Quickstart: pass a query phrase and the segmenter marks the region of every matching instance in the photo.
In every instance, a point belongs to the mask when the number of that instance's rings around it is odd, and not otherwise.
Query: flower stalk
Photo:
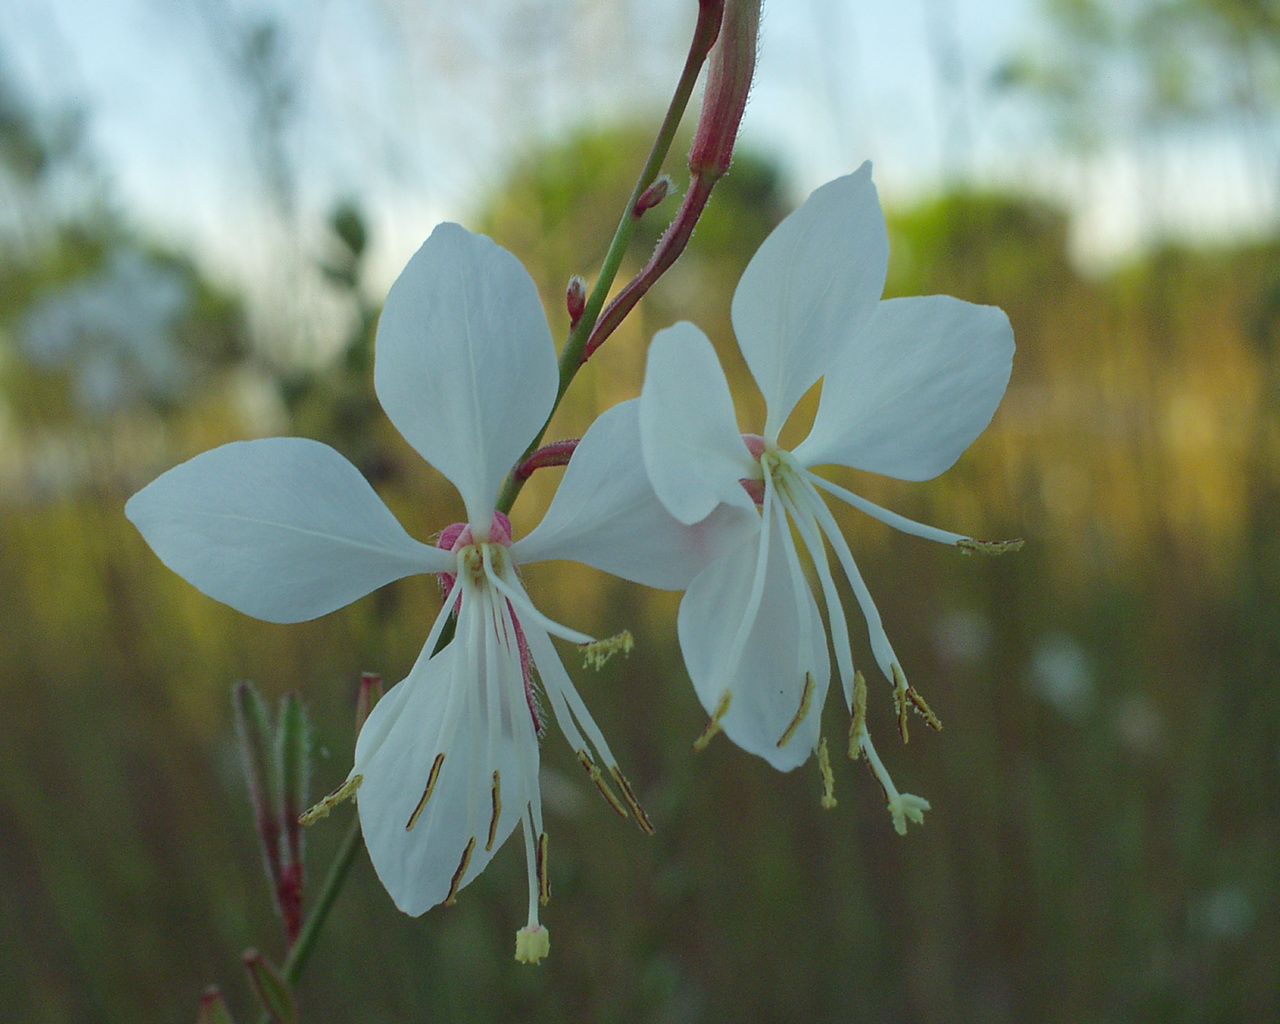
[[[585,307],[573,326],[559,359],[559,384],[556,398],[546,422],[527,448],[517,465],[521,464],[538,449],[552,418],[572,380],[582,366],[584,353],[638,223],[636,211],[642,197],[658,177],[703,66],[717,41],[726,7],[740,0],[699,0],[699,11],[683,69],[647,160],[628,199]],[[505,513],[510,511],[525,482],[513,470],[505,482],[497,502],[497,509]]]

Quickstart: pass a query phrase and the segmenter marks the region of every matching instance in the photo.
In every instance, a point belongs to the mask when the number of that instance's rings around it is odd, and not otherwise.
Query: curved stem
[[[516,463],[521,464],[536,451],[571,381],[581,367],[586,347],[639,220],[635,212],[639,198],[657,177],[668,153],[702,67],[718,35],[724,0],[701,0],[693,37],[680,78],[647,160],[627,201],[583,313],[571,331],[559,359],[559,385],[555,401],[547,420]],[[507,477],[497,502],[497,509],[505,513],[510,511],[525,482],[514,471]]]

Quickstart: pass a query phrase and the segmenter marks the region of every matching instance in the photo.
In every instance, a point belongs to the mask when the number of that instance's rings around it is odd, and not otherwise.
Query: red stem
[[[664,234],[647,265],[607,306],[596,323],[585,347],[582,361],[584,364],[608,338],[653,285],[676,261],[687,246],[696,225],[708,202],[719,174],[697,173],[693,178],[681,206],[672,223]]]
[[[554,466],[563,466],[568,464],[579,442],[579,439],[567,439],[550,444],[538,449],[516,468],[514,472],[515,478],[522,482],[528,479],[537,469]]]

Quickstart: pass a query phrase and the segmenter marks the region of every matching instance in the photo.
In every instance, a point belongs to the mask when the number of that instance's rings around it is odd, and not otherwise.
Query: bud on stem
[[[577,325],[585,310],[587,301],[587,288],[585,279],[579,275],[575,275],[570,278],[566,291],[566,307],[570,320],[571,328]]]
[[[198,1006],[196,1024],[234,1024],[233,1020],[221,993],[217,986],[211,986],[202,994]]]
[[[233,696],[236,722],[243,767],[270,882],[274,891],[278,891],[282,875],[279,808],[280,804],[272,726],[267,706],[252,683],[245,681],[234,687]]]
[[[256,950],[250,949],[243,954],[243,962],[254,992],[272,1024],[298,1024],[298,1012],[292,992],[278,969]]]
[[[719,35],[711,54],[707,85],[700,118],[689,158],[689,170],[697,177],[719,177],[729,170],[740,124],[754,78],[761,0],[726,0]]]

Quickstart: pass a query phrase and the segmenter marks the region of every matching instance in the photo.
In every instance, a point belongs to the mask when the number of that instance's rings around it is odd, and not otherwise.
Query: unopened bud
[[[272,1024],[297,1024],[298,1018],[296,1002],[288,985],[277,968],[258,951],[251,949],[243,953],[243,962],[254,992]]]
[[[235,1024],[221,993],[217,986],[211,986],[202,994],[198,1006],[196,1024]]]
[[[246,681],[237,685],[232,693],[242,764],[268,873],[273,889],[279,886],[281,874],[279,809],[280,805],[279,776],[277,771],[271,720],[265,703],[252,683]]]
[[[659,177],[643,191],[637,200],[633,209],[633,215],[638,218],[648,211],[658,206],[670,195],[674,188],[671,178],[664,174]]]
[[[361,676],[356,706],[355,719],[355,729],[357,738],[374,706],[383,694],[383,681],[380,674],[365,672]]]
[[[566,306],[570,320],[571,327],[576,325],[584,313],[587,300],[587,288],[585,280],[580,275],[575,275],[570,278],[566,291]]]
[[[725,0],[720,32],[711,55],[706,89],[699,122],[690,154],[689,168],[696,175],[714,178],[724,174],[729,168],[738,131],[753,81],[756,60],[758,27],[762,0]]]

